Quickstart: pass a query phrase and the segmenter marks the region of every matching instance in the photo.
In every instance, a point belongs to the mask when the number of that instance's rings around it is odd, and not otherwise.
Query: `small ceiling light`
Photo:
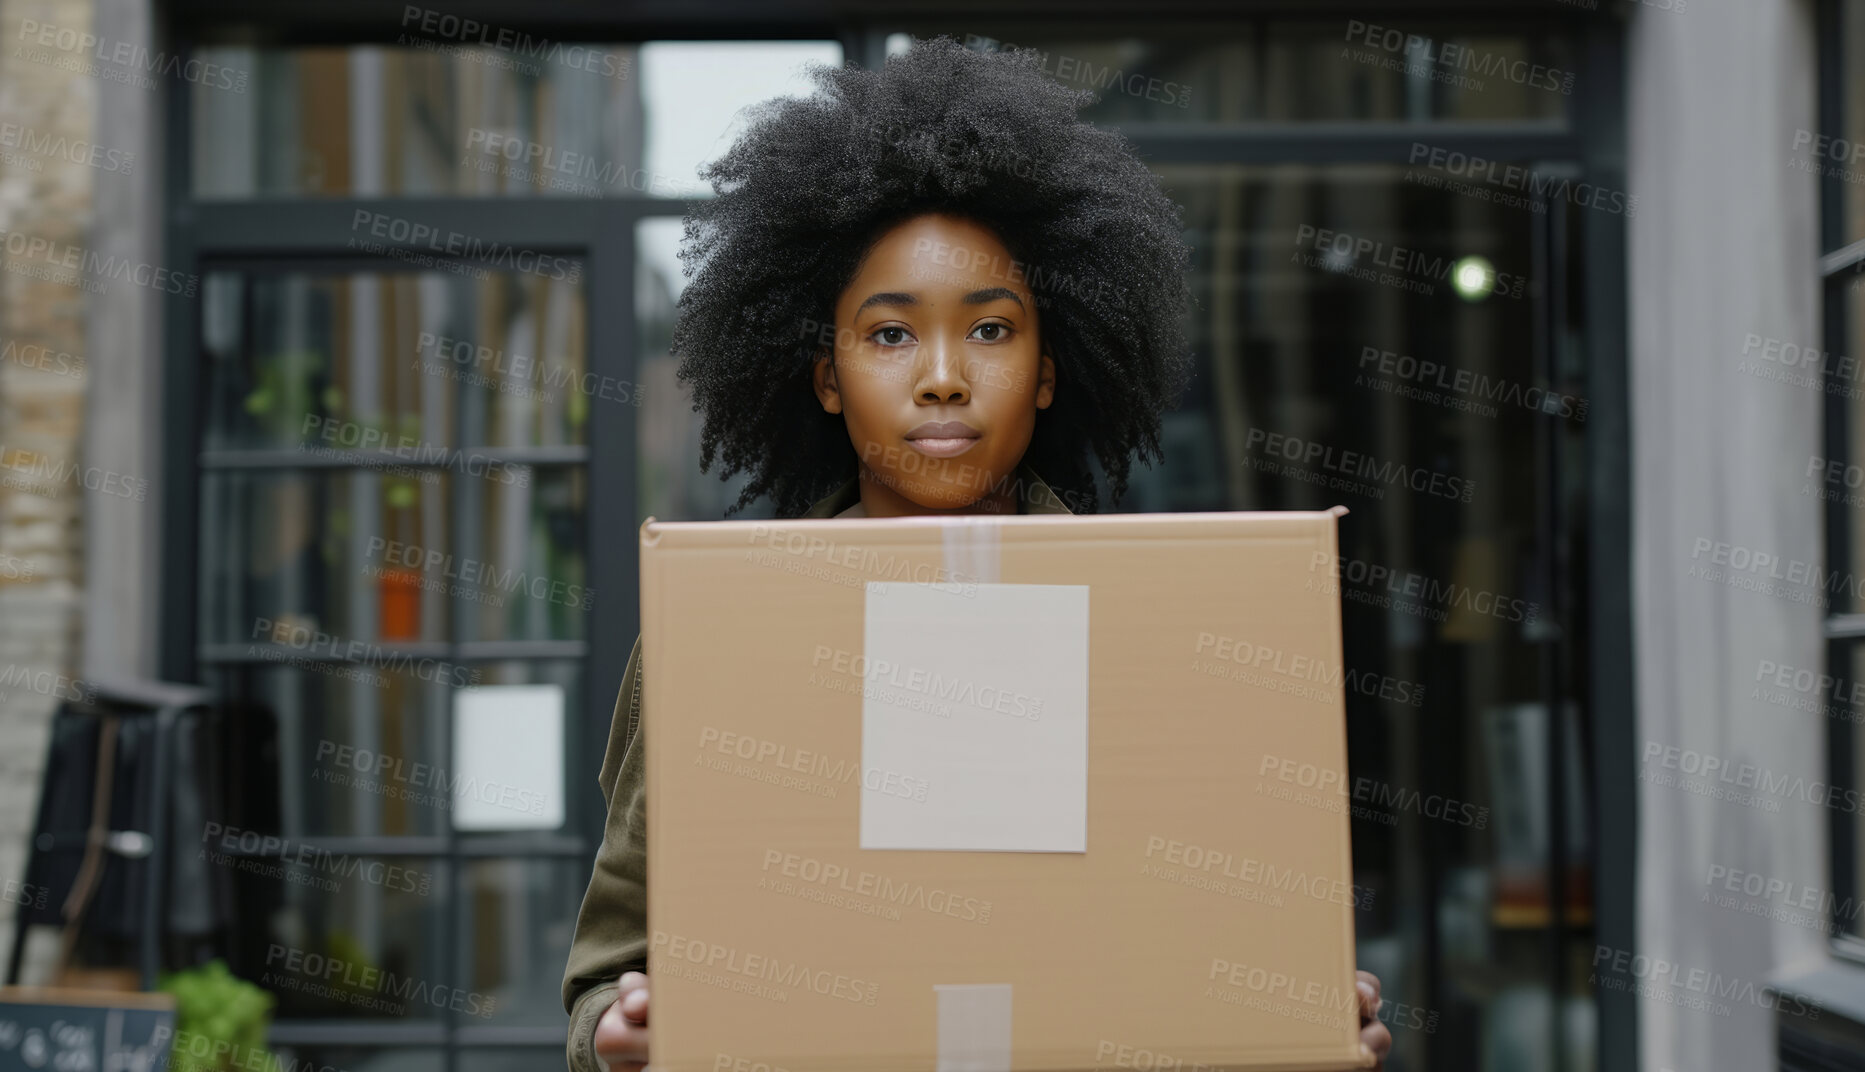
[[[1457,261],[1452,270],[1452,284],[1458,295],[1467,301],[1476,302],[1485,298],[1493,291],[1496,277],[1494,267],[1486,258],[1476,255],[1469,255]]]

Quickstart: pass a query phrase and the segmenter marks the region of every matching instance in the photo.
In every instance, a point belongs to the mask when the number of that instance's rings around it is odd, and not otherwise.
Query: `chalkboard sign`
[[[173,1001],[167,995],[40,988],[0,987],[0,1072],[23,1070],[54,1072],[159,1072],[167,1067],[174,1029]]]

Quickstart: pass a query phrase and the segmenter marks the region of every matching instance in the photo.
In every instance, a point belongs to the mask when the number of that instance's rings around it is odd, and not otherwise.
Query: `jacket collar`
[[[1072,514],[1058,495],[1026,464],[1019,463],[1013,480],[1020,491],[1019,512],[1025,514]],[[860,500],[858,477],[851,477],[835,490],[815,503],[802,517],[807,518],[831,518]]]

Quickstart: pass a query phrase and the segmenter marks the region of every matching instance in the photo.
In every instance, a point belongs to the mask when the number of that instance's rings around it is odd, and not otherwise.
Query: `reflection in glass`
[[[460,974],[463,987],[494,999],[492,1016],[484,1020],[457,1016],[455,1022],[537,1026],[566,1024],[567,1018],[558,995],[584,884],[575,860],[474,860],[464,865]]]
[[[511,480],[476,481],[459,486],[465,515],[472,520],[459,532],[455,558],[450,560],[449,588],[462,599],[462,641],[579,639],[585,636],[596,593],[588,586],[585,542],[588,477],[583,467],[516,467],[510,469]]]
[[[206,682],[222,696],[237,697],[243,717],[274,731],[277,783],[266,788],[278,795],[275,809],[281,818],[276,828],[260,832],[313,841],[326,837],[438,835],[446,828],[449,803],[445,769],[450,765],[441,753],[450,682],[423,681],[419,676],[330,663],[314,663],[305,668],[245,664],[223,665],[207,671]]]
[[[1286,121],[1343,120],[1394,122],[1425,121],[1562,120],[1575,87],[1577,51],[1567,33],[1514,29],[1488,33],[1415,19],[1396,13],[1389,19],[1344,18],[1318,23],[1271,23],[1268,36],[1263,119]]]
[[[287,448],[329,453],[359,449],[389,449],[410,460],[443,461],[458,472],[476,468],[473,457],[435,454],[447,448],[483,446],[553,446],[582,444],[592,408],[626,405],[586,374],[587,311],[581,282],[537,273],[483,272],[485,278],[451,273],[251,274],[222,271],[208,274],[201,308],[206,387],[204,449]]]
[[[1849,823],[1854,863],[1847,890],[1845,880],[1837,881],[1835,917],[1831,922],[1834,933],[1849,935],[1854,939],[1865,940],[1865,823],[1857,813],[1835,815],[1834,820]],[[1865,766],[1865,704],[1853,703],[1827,705],[1824,697],[1820,701],[1828,716],[1846,720],[1843,737],[1849,738],[1852,770],[1852,789],[1857,792]],[[1851,682],[1865,681],[1865,645],[1852,647],[1849,658],[1831,660],[1841,669],[1837,673],[1849,673]]]
[[[448,499],[459,478],[440,471],[306,470],[281,472],[232,470],[205,473],[201,485],[203,527],[200,558],[202,639],[209,643],[266,643],[283,630],[302,628],[352,641],[442,641],[448,637]]]
[[[253,981],[277,997],[276,1017],[360,1020],[437,1020],[449,1016],[455,996],[444,971],[447,949],[444,926],[448,879],[445,861],[429,857],[359,856],[318,850],[308,855],[309,866],[284,865],[287,878],[274,877],[265,867],[229,868],[234,886],[235,928],[254,940],[236,945],[228,964],[236,974]]]
[[[1486,32],[1397,15],[1390,19],[1342,18],[1325,22],[1265,21],[1261,30],[1235,24],[1058,30],[1055,25],[924,25],[910,35],[922,38],[944,33],[976,51],[1036,48],[1043,71],[1068,87],[1097,94],[1082,116],[1101,124],[1274,121],[1342,121],[1387,122],[1532,120],[1563,121],[1575,86],[1577,52],[1570,33],[1515,29]],[[911,36],[894,32],[885,43],[890,55],[907,50]]]
[[[1865,145],[1865,62],[1859,62],[1865,55],[1865,0],[1843,0],[1837,7],[1840,41],[1837,54],[1845,59],[1833,76],[1841,79],[1840,130],[1831,133],[1843,139],[1845,159],[1819,158],[1818,163],[1840,167],[1844,180],[1841,184],[1841,220],[1844,245],[1865,239],[1865,156],[1859,148]],[[1855,349],[1849,352],[1856,355],[1861,352]]]
[[[638,410],[639,477],[636,524],[651,516],[666,521],[717,520],[736,502],[748,478],[742,473],[723,483],[718,479],[717,468],[710,474],[700,472],[700,425],[690,390],[677,383],[675,372],[679,361],[668,353],[677,302],[685,284],[678,257],[682,224],[678,217],[658,217],[641,220],[636,226],[636,292],[637,374],[646,397],[655,401]],[[734,519],[757,519],[773,516],[768,500],[760,500],[733,515]]]
[[[1041,70],[1068,88],[1094,92],[1098,97],[1080,113],[1095,123],[1193,122],[1236,121],[1260,116],[1259,85],[1252,76],[1258,54],[1252,29],[1232,23],[1204,26],[1149,26],[1143,35],[1058,31],[1058,25],[929,27],[889,35],[885,44],[889,56],[907,51],[912,38],[946,34],[974,51],[994,52],[1030,47],[1042,53]]]
[[[250,92],[230,93],[194,87],[194,192],[200,197],[427,195],[431,196],[690,197],[703,194],[696,168],[724,148],[740,108],[772,97],[801,91],[800,67],[809,60],[840,66],[841,47],[830,41],[571,43],[540,56],[498,47],[444,40],[435,29],[397,42],[411,47],[309,48],[209,47],[199,58],[252,74]]]
[[[1743,366],[1766,378],[1756,386],[1795,392],[1825,391],[1841,400],[1846,455],[1843,464],[1828,464],[1811,478],[1797,482],[1801,494],[1820,500],[1829,516],[1837,511],[1845,534],[1845,557],[1834,554],[1829,568],[1841,571],[1822,588],[1816,584],[1808,587],[1827,601],[1829,614],[1865,612],[1865,585],[1849,580],[1865,574],[1865,450],[1865,273],[1854,272],[1832,277],[1825,282],[1825,304],[1839,311],[1844,334],[1829,344],[1835,352],[1822,354],[1796,340],[1765,338],[1743,355]]]
[[[1382,976],[1388,997],[1437,1014],[1436,1029],[1396,1028],[1393,1068],[1502,1067],[1552,1070],[1553,1033],[1563,1031],[1571,1054],[1589,1027],[1557,1007],[1550,989],[1553,861],[1546,648],[1556,637],[1538,534],[1547,531],[1549,451],[1583,431],[1585,391],[1579,381],[1550,382],[1535,308],[1546,298],[1535,262],[1543,213],[1451,192],[1401,166],[1159,167],[1169,192],[1185,209],[1195,307],[1188,328],[1198,384],[1166,419],[1164,465],[1137,471],[1121,510],[1323,509],[1343,503],[1341,562],[1317,565],[1314,583],[1341,591],[1348,669],[1373,686],[1348,690],[1349,764],[1362,812],[1354,822],[1355,881],[1376,892],[1358,921],[1360,963]],[[1569,785],[1563,828],[1568,885],[1590,868],[1590,829]],[[1455,264],[1475,253],[1498,269],[1490,289],[1468,301],[1450,283]],[[1590,906],[1568,899],[1568,927],[1590,927]],[[1568,775],[1580,770],[1577,742],[1569,742]]]
[[[444,1072],[444,1056],[440,1050],[402,1048],[387,1049],[329,1046],[272,1045],[269,1050],[278,1056],[285,1069],[333,1069],[345,1072]]]

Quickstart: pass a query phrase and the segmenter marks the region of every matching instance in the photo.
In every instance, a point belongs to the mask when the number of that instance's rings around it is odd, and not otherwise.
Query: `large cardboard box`
[[[643,732],[648,799],[653,1067],[664,1072],[810,1070],[1349,1069],[1371,1061],[1358,1042],[1339,597],[1336,586],[1336,512],[865,519],[645,524],[642,529]]]

